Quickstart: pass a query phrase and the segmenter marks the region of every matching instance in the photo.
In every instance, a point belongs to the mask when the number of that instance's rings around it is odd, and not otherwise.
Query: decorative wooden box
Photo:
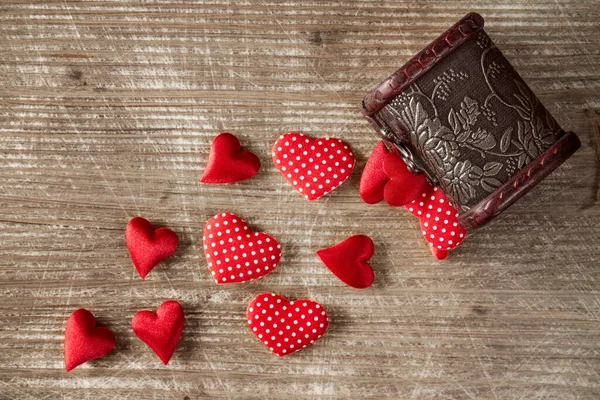
[[[388,78],[363,99],[362,112],[384,139],[395,147],[413,172],[424,173],[433,185],[438,186],[453,203],[459,213],[459,223],[465,230],[481,226],[506,209],[561,164],[579,148],[581,142],[573,132],[565,133],[496,46],[483,29],[484,21],[480,14],[472,13],[467,15]]]

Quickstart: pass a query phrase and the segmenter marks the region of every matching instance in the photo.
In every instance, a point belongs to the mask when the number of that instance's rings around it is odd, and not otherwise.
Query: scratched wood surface
[[[596,0],[374,1],[253,1],[247,0],[173,1],[44,1],[0,1],[0,399],[272,399],[523,398],[596,399],[600,397],[600,231],[598,138],[600,114],[600,11]],[[485,17],[488,32],[563,126],[580,134],[582,149],[529,195],[487,227],[475,233],[445,262],[437,262],[424,244],[416,220],[401,209],[361,203],[357,190],[360,172],[377,139],[357,110],[365,93],[468,11],[478,11]],[[285,251],[279,269],[259,281],[236,286],[216,286],[209,275],[200,245],[204,221],[223,209],[233,212],[279,239]],[[350,142],[358,157],[358,166],[347,183],[327,197],[309,204],[290,187],[270,163],[270,147],[280,133],[297,129],[314,136],[333,135]],[[251,297],[266,290],[292,298],[311,298],[324,304],[332,320],[328,334],[314,346],[287,358],[277,359],[248,332],[244,310]],[[69,313],[85,306],[117,334],[117,346],[109,356],[64,373],[62,334]],[[322,266],[313,252],[357,233],[369,234],[376,243],[374,286],[362,292],[346,287]],[[264,163],[255,179],[228,186],[203,186],[198,183],[213,136],[221,131],[233,131]],[[153,309],[168,298],[180,300],[186,311],[186,325],[178,350],[166,368],[130,330],[131,317],[140,309]],[[136,214],[177,231],[181,245],[172,257],[142,281],[133,270],[123,238],[125,224]]]

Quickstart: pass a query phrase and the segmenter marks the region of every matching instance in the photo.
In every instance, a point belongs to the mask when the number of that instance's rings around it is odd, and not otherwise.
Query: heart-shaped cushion
[[[416,200],[405,206],[409,212],[419,218],[422,231],[424,237],[429,244],[434,255],[441,260],[445,259],[447,255],[447,251],[453,249],[463,241],[467,232],[458,225],[457,218],[458,214],[452,204],[436,186],[428,190],[423,192]]]
[[[184,325],[184,314],[183,309],[177,301],[170,300],[161,304],[156,313],[148,310],[144,310],[135,314],[132,323],[132,328],[135,334],[147,345],[153,350],[164,364],[167,365],[177,347]]]
[[[150,222],[142,217],[135,217],[128,223],[125,236],[127,245],[132,261],[140,276],[144,279],[154,267],[174,253],[178,244],[178,239],[176,233],[168,228],[161,228],[154,230]]]
[[[242,150],[238,139],[235,135],[226,132],[219,135],[214,139],[211,147],[207,166],[200,180],[202,183],[213,184],[221,184],[232,183],[246,180],[254,176],[260,168],[260,159],[253,153],[246,150]]]
[[[267,234],[260,232],[252,232],[245,222],[240,217],[228,212],[223,212],[209,219],[205,226],[203,238],[205,256],[210,270],[217,284],[239,283],[257,279],[270,273],[277,267],[281,257],[281,248],[277,240]]]
[[[279,295],[272,293],[264,293],[255,297],[249,304],[246,312],[249,327],[252,332],[267,348],[280,357],[293,353],[313,343],[324,334],[328,326],[328,317],[326,311],[319,303],[309,300],[302,300],[290,301]]]
[[[91,312],[82,308],[73,312],[68,319],[65,331],[64,344],[64,353],[65,367],[67,372],[88,361],[103,357],[110,353],[114,347],[116,342],[115,336],[110,329],[103,327],[97,327],[95,318]]]
[[[330,271],[343,282],[351,287],[363,289],[368,287],[373,283],[374,275],[372,268],[367,262],[373,254],[374,250],[374,245],[372,240],[368,236],[362,235],[354,235],[331,247],[319,250],[316,253],[321,260]]]
[[[325,138],[313,139],[301,133],[291,132],[280,136],[273,147],[272,155],[274,164],[290,184],[309,201],[316,200],[340,186],[350,176],[355,164],[355,158],[349,146],[338,138]]]

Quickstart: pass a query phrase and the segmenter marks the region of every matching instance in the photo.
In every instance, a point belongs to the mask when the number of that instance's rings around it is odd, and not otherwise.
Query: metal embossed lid
[[[479,14],[470,13],[423,50],[366,96],[362,105],[362,113],[386,141],[393,144],[413,172],[423,173],[453,202],[459,213],[459,224],[465,229],[472,229],[485,224],[512,204],[561,164],[580,147],[580,143],[575,133],[563,131],[555,120],[483,30],[484,20]]]

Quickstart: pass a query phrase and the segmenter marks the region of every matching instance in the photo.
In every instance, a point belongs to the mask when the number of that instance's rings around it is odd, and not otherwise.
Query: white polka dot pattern
[[[465,239],[466,231],[459,226],[457,222],[458,213],[453,206],[444,195],[436,186],[422,193],[420,197],[405,206],[409,212],[419,218],[423,235],[431,247],[441,250],[449,250],[455,248]]]
[[[302,349],[313,343],[324,334],[328,326],[328,317],[324,308],[319,304],[310,300],[302,300],[290,301],[280,295],[269,293],[264,293],[257,296],[249,303],[246,314],[249,328],[260,341],[275,354],[281,357]]]
[[[326,138],[312,139],[300,133],[291,132],[280,136],[273,148],[272,154],[274,164],[290,184],[309,201],[316,200],[340,186],[350,175],[355,165],[355,158],[348,145],[339,139],[335,138]]]
[[[281,257],[281,248],[276,239],[262,232],[252,232],[242,219],[231,213],[225,212],[217,215],[208,220],[205,226],[203,239],[204,251],[209,269],[217,284],[240,283],[257,279],[270,273],[277,267]]]

